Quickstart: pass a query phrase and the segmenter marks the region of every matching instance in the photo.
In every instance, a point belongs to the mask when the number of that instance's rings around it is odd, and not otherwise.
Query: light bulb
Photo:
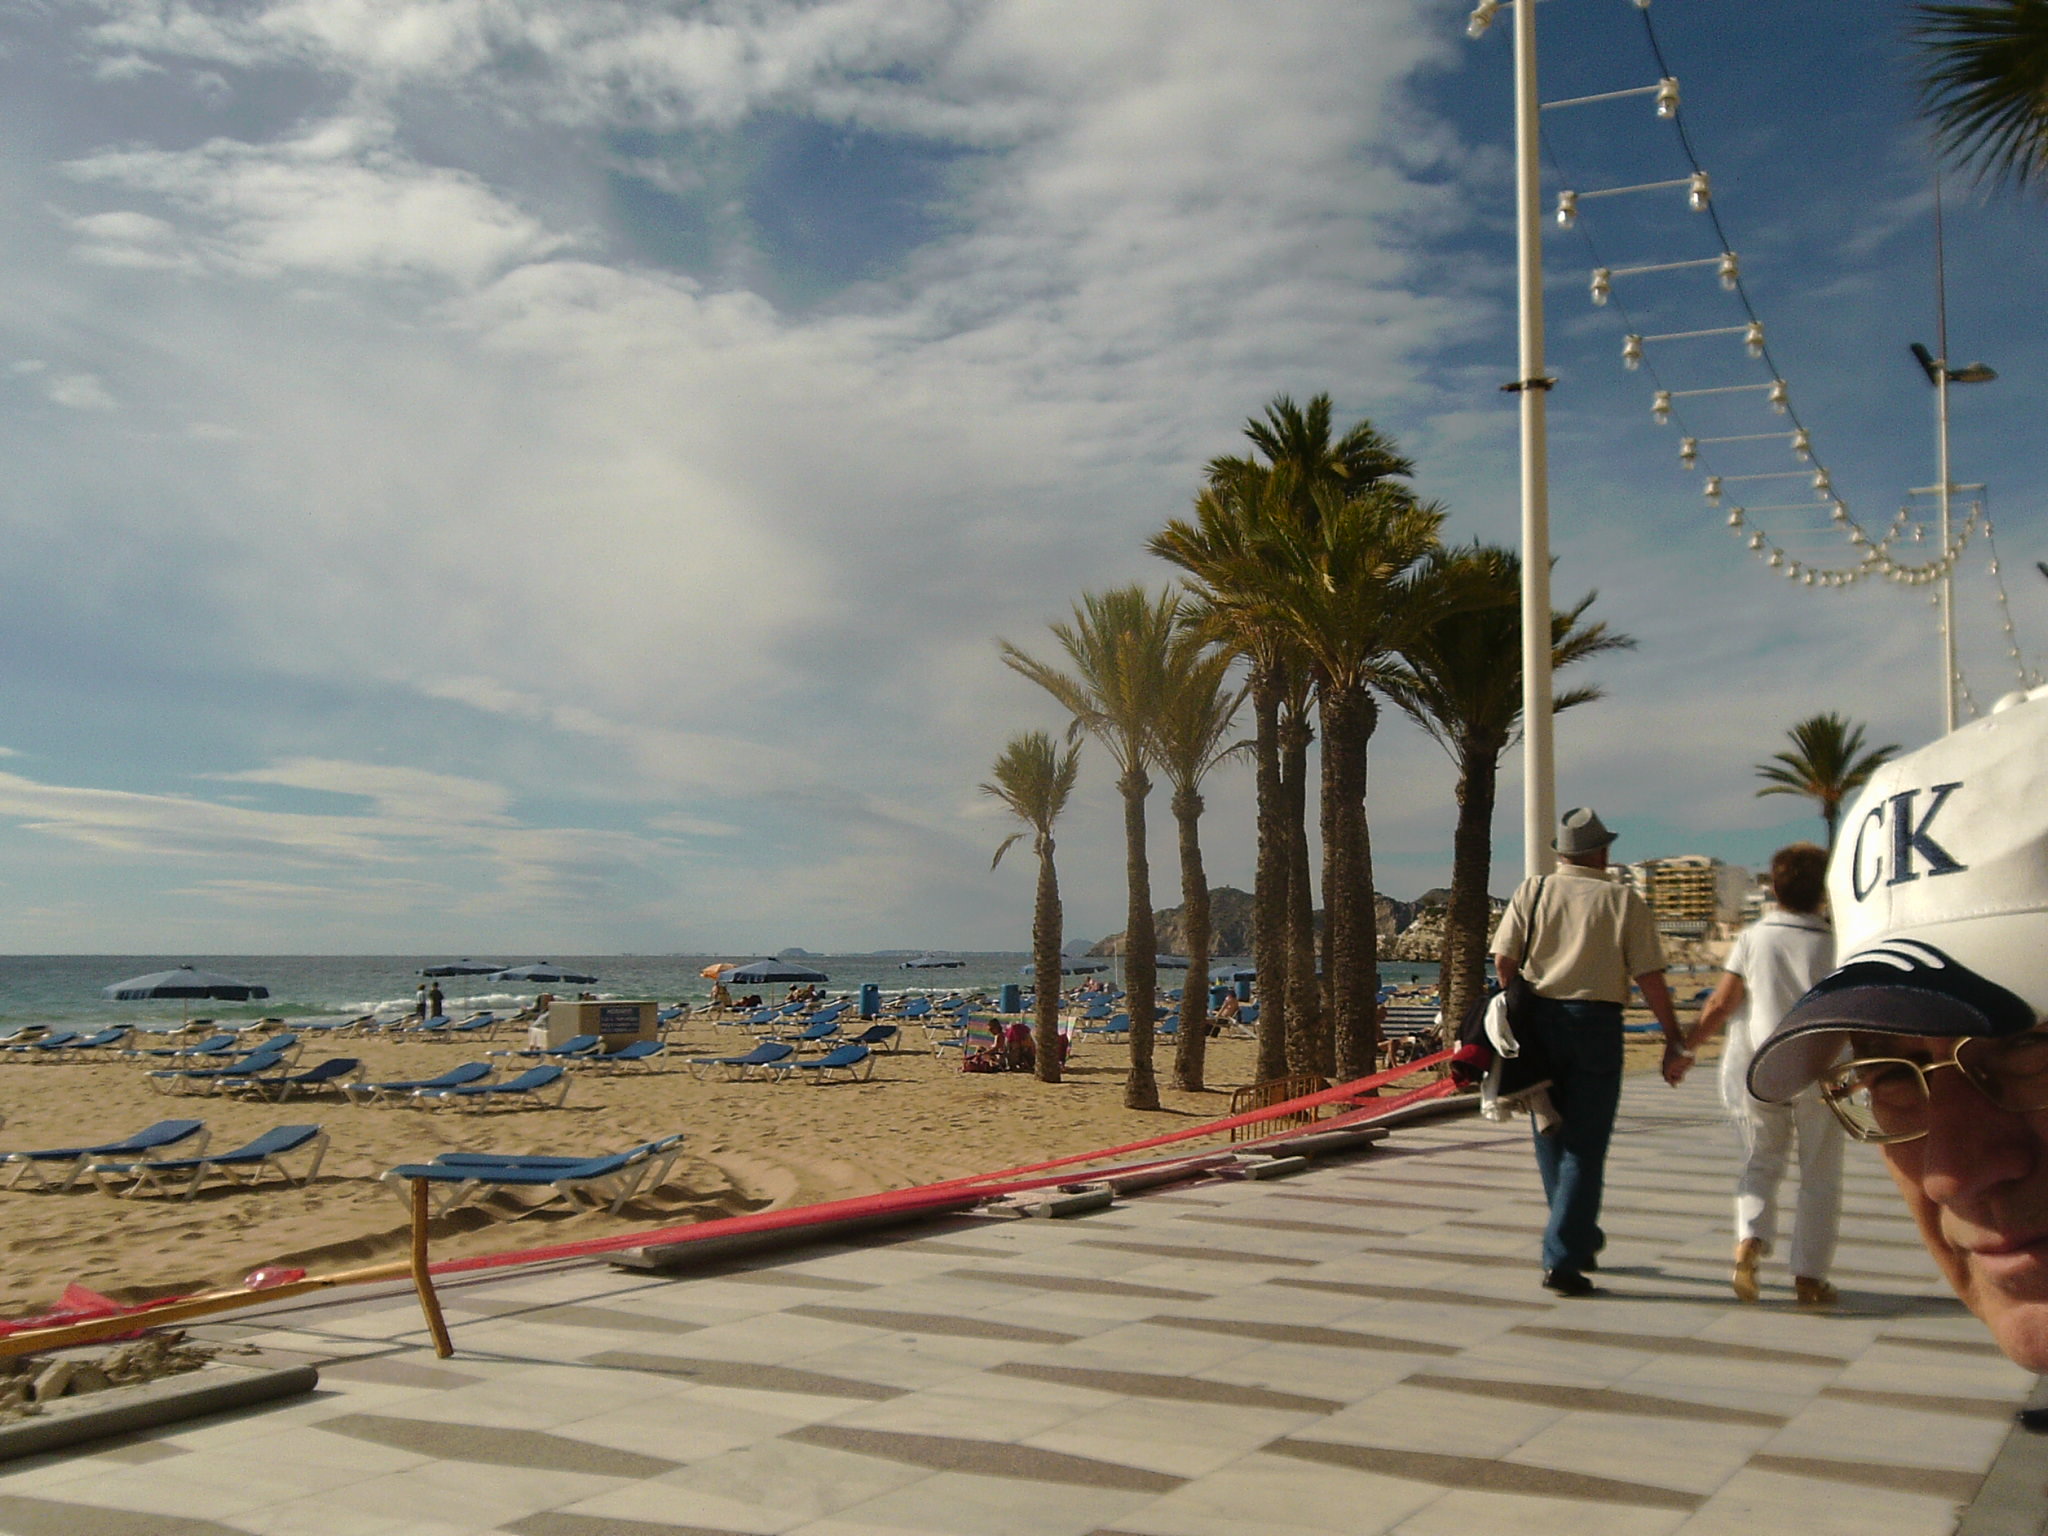
[[[1848,510],[1845,503],[1838,499],[1833,504],[1831,512],[1831,518],[1836,524],[1846,523],[1848,519]]]
[[[1764,330],[1761,321],[1750,321],[1745,329],[1745,344],[1751,356],[1760,359],[1764,354],[1765,347]]]
[[[1653,417],[1660,425],[1669,423],[1671,409],[1671,392],[1667,390],[1657,390],[1653,397]]]
[[[1801,579],[1803,585],[1810,587],[1815,584],[1815,576],[1813,572],[1809,571],[1802,574]]]
[[[1591,276],[1590,295],[1593,303],[1597,306],[1606,306],[1611,294],[1611,271],[1605,268],[1595,268]]]
[[[1500,7],[1500,0],[1479,0],[1469,17],[1466,30],[1468,37],[1476,39],[1483,36],[1490,29]]]
[[[1664,77],[1659,83],[1655,94],[1656,114],[1660,119],[1671,119],[1677,115],[1680,103],[1679,83],[1675,77]]]
[[[1684,437],[1681,441],[1680,456],[1682,464],[1689,469],[1695,466],[1697,455],[1697,439],[1693,437]]]
[[[1622,354],[1626,368],[1632,372],[1640,368],[1643,357],[1643,345],[1641,336],[1629,333],[1625,338]]]
[[[1571,191],[1559,191],[1556,210],[1556,219],[1559,226],[1568,229],[1574,227],[1578,214],[1578,193]]]
[[[1802,462],[1809,461],[1811,456],[1810,443],[1810,435],[1806,429],[1799,428],[1792,435],[1792,448],[1796,455]]]
[[[1731,508],[1727,516],[1727,523],[1730,528],[1739,529],[1744,525],[1744,516],[1742,507]]]
[[[1789,411],[1788,387],[1783,379],[1773,380],[1768,397],[1773,412],[1784,414]]]
[[[1722,480],[1720,476],[1707,476],[1703,486],[1703,491],[1706,498],[1710,503],[1718,503],[1722,495]]]
[[[1776,568],[1782,566],[1784,557],[1781,551],[1773,549],[1770,554],[1767,563],[1770,567]]]
[[[1824,495],[1831,490],[1831,479],[1828,471],[1823,468],[1817,470],[1812,478],[1813,488]]]
[[[1850,533],[1850,542],[1857,546],[1867,546],[1867,537],[1859,527]]]
[[[1723,251],[1718,266],[1718,275],[1723,288],[1734,292],[1738,285],[1740,273],[1739,263],[1736,253],[1729,251]]]
[[[1710,202],[1710,181],[1707,173],[1703,171],[1695,171],[1688,179],[1688,205],[1692,212],[1706,212]]]
[[[1764,534],[1760,531],[1752,533],[1749,542],[1749,547],[1753,550],[1760,550],[1765,544]]]

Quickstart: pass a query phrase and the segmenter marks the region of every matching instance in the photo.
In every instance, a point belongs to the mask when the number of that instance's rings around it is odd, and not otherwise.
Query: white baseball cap
[[[2003,1036],[2023,1032],[2048,1016],[2048,686],[2002,698],[1990,715],[1878,768],[1840,824],[1827,882],[1841,964],[1793,1007],[1750,1064],[1749,1092],[1765,1102],[1784,1102],[1814,1081],[1841,1055],[1849,1031],[1915,1036]]]

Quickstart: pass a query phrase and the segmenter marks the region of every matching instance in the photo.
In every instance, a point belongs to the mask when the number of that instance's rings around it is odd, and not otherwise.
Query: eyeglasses
[[[1822,1097],[1852,1138],[1882,1145],[1922,1139],[1929,1129],[1930,1073],[1952,1067],[1996,1108],[2016,1114],[2048,1110],[2048,1030],[2038,1029],[2006,1038],[1969,1037],[1957,1040],[1947,1059],[1926,1064],[1897,1058],[1861,1058],[1838,1064],[1826,1073],[1820,1083]]]

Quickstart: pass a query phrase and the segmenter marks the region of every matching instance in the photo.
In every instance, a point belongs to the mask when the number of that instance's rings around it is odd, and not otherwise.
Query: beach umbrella
[[[136,977],[104,988],[103,995],[116,1000],[128,1001],[166,999],[212,999],[240,1002],[268,998],[270,994],[267,987],[184,965],[177,968]]]
[[[481,962],[465,958],[459,961],[423,968],[420,973],[423,977],[436,978],[463,976],[492,975],[503,969],[497,962]]]
[[[585,985],[594,983],[598,980],[597,976],[575,972],[543,961],[523,966],[504,969],[492,973],[489,978],[493,981],[512,982],[525,982],[554,985]]]
[[[729,982],[746,985],[787,982],[820,983],[829,981],[829,975],[795,963],[777,960],[762,960],[731,970],[726,977]]]
[[[720,979],[727,973],[737,968],[733,963],[716,962],[700,970],[699,974],[701,978],[716,980]]]

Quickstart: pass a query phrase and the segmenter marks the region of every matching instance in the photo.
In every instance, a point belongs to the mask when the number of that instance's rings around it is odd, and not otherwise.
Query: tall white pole
[[[1951,504],[1952,482],[1949,452],[1949,369],[1946,327],[1944,235],[1938,171],[1934,182],[1937,298],[1937,362],[1936,366],[1940,548],[1945,563],[1951,546]],[[1942,688],[1944,733],[1952,733],[1957,727],[1957,669],[1953,612],[1953,572],[1945,564],[1941,580],[1940,619],[1943,675]]]
[[[1521,471],[1521,608],[1524,740],[1524,821],[1525,873],[1534,878],[1555,868],[1551,837],[1556,818],[1552,701],[1546,402],[1549,381],[1545,375],[1541,247],[1540,172],[1540,102],[1537,79],[1535,0],[1519,0],[1513,5],[1517,168]]]

